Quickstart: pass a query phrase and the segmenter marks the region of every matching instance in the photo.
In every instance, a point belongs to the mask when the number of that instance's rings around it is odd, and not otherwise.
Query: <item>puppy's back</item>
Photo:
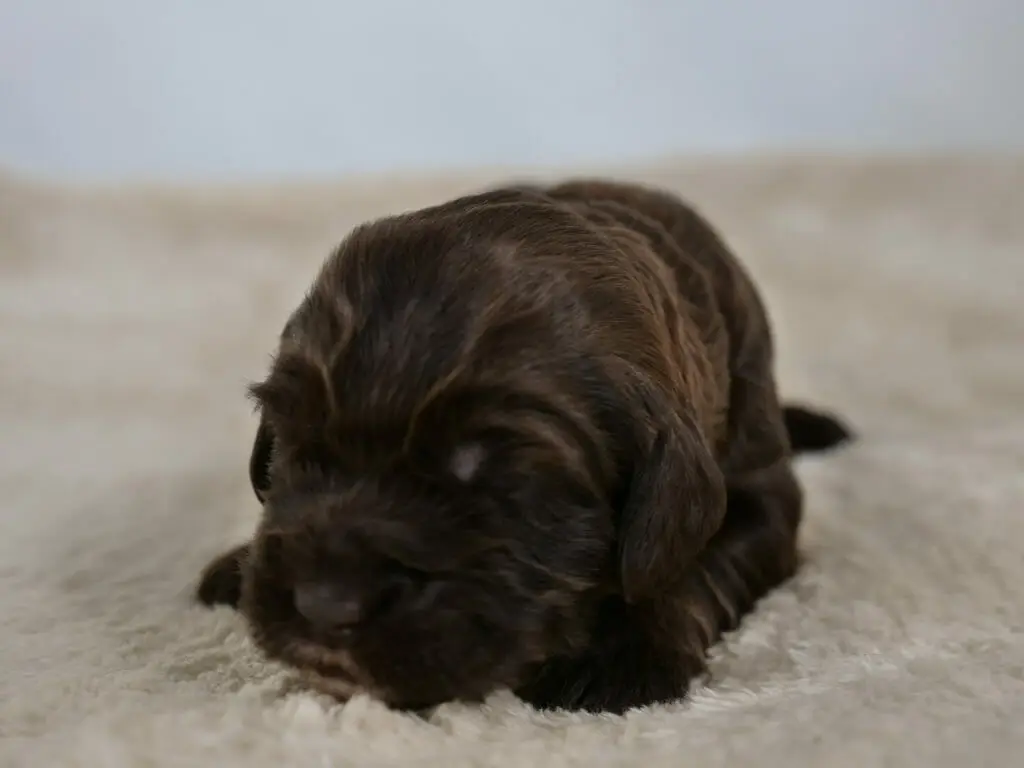
[[[677,346],[690,346],[672,361],[690,377],[679,393],[701,412],[708,437],[719,451],[726,451],[730,383],[735,377],[758,377],[773,354],[773,342],[767,311],[749,275],[718,233],[704,217],[682,199],[666,191],[632,183],[598,179],[574,179],[542,189],[544,195],[569,206],[592,221],[609,229],[622,227],[642,238],[649,250],[672,271],[683,324],[687,326],[673,341]]]
[[[607,212],[623,223],[643,233],[657,253],[674,272],[681,297],[697,311],[709,344],[726,344],[730,359],[738,361],[746,345],[770,342],[765,308],[750,277],[714,227],[699,213],[682,199],[666,191],[638,184],[594,179],[580,179],[558,184],[545,191],[553,198]],[[723,329],[728,336],[724,341],[716,337]]]

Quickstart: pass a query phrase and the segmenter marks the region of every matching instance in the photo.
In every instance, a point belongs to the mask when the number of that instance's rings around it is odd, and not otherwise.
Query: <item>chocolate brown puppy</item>
[[[615,712],[681,698],[704,668],[707,648],[796,570],[803,497],[792,467],[795,453],[841,444],[851,434],[835,417],[806,408],[781,406],[773,374],[773,342],[767,313],[748,275],[708,223],[682,200],[656,189],[612,181],[578,180],[549,187],[510,186],[375,221],[354,230],[327,260],[304,300],[287,322],[267,376],[250,390],[260,414],[248,472],[264,511],[252,541],[215,560],[201,577],[200,600],[239,606],[264,653],[303,672],[314,687],[343,699],[362,690],[396,707],[421,708],[451,700],[474,701],[507,687],[536,707]]]

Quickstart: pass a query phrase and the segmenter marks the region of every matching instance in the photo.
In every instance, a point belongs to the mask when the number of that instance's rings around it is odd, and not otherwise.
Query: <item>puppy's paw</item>
[[[248,557],[249,545],[244,544],[229,551],[214,559],[202,572],[195,595],[197,600],[207,606],[226,605],[237,609],[241,597],[242,577],[242,565]]]
[[[674,642],[666,647],[653,642],[651,636],[623,610],[610,611],[594,635],[592,645],[578,656],[552,659],[544,663],[525,685],[516,690],[517,695],[537,709],[546,710],[555,709],[620,714],[632,709],[682,700],[688,695],[691,682],[706,672],[703,656]]]
[[[704,670],[703,664],[697,659],[686,661],[681,669],[677,664],[671,670],[636,658],[623,660],[624,666],[616,667],[606,659],[594,657],[549,661],[539,675],[515,693],[538,710],[580,711],[621,715],[633,709],[682,700],[687,696],[690,680],[701,675]]]

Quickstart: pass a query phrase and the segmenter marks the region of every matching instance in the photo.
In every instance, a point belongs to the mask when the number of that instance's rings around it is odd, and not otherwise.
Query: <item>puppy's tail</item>
[[[836,416],[822,411],[817,411],[801,405],[790,403],[783,406],[783,415],[792,448],[793,454],[811,453],[825,451],[855,439],[852,430]]]

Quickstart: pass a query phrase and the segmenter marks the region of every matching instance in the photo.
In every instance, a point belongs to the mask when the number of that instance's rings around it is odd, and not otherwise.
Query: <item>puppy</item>
[[[802,407],[782,407],[773,376],[773,347],[768,315],[750,278],[709,224],[683,201],[658,189],[585,178],[551,186],[509,186],[375,221],[355,229],[327,260],[304,300],[287,321],[267,377],[250,389],[260,414],[248,472],[264,512],[252,541],[216,559],[201,576],[198,600],[239,606],[264,654],[301,671],[314,687],[342,699],[363,691],[397,708],[425,708],[448,700],[479,701],[497,688],[510,688],[533,706],[614,713],[682,698],[704,669],[707,648],[796,570],[803,496],[792,467],[796,452],[834,447],[852,436],[838,418]]]

